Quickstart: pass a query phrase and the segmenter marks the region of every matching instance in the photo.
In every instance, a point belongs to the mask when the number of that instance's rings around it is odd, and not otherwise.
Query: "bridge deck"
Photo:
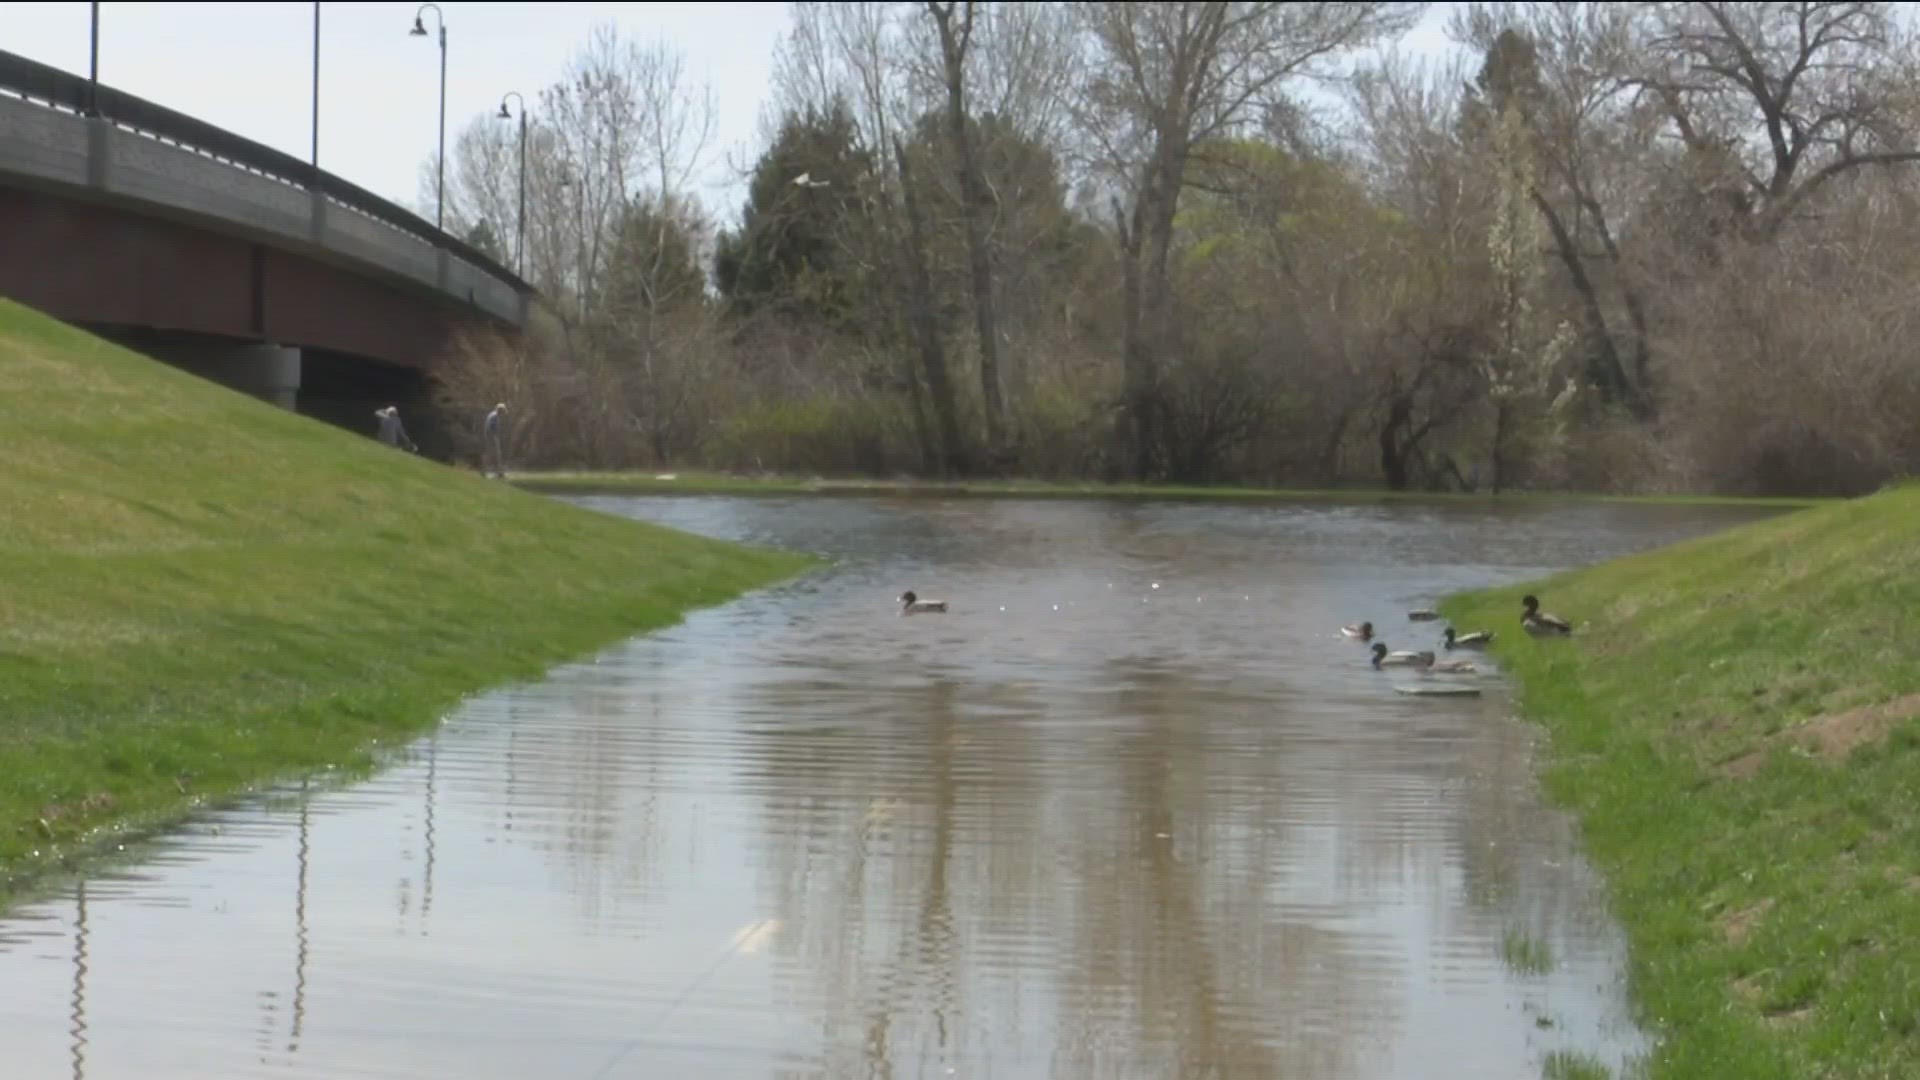
[[[512,326],[524,325],[532,288],[510,270],[402,208],[283,153],[154,104],[0,50],[0,185],[113,207],[264,244],[468,309],[475,315]]]

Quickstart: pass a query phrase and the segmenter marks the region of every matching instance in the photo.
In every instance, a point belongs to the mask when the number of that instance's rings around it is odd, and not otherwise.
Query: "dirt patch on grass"
[[[1884,739],[1896,725],[1920,715],[1920,693],[1908,695],[1880,704],[1819,717],[1781,734],[1813,751],[1819,757],[1830,764],[1842,761],[1857,748]]]
[[[1763,1010],[1763,1016],[1768,1026],[1778,1029],[1796,1026],[1808,1020],[1814,1011],[1811,1005],[1794,1006]]]
[[[1920,716],[1920,693],[1907,695],[1882,703],[1819,716],[1771,737],[1760,746],[1723,764],[1719,771],[1728,778],[1743,779],[1757,773],[1774,747],[1783,743],[1799,747],[1827,765],[1842,763],[1857,748],[1882,741],[1899,724]]]
[[[1768,991],[1754,975],[1734,979],[1730,986],[1735,997],[1759,1013],[1763,1021],[1768,1027],[1778,1029],[1796,1026],[1804,1022],[1812,1016],[1814,1009],[1812,1004],[1808,1002],[1767,1004]]]
[[[1720,920],[1721,929],[1728,942],[1736,945],[1744,942],[1756,924],[1770,911],[1774,904],[1773,898],[1766,898],[1756,903],[1729,913]]]

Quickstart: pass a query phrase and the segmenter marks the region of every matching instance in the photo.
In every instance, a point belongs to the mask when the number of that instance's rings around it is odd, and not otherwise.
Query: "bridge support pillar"
[[[190,344],[147,345],[145,351],[183,370],[290,410],[296,407],[302,368],[301,351],[297,348],[259,342],[226,342],[198,341]]]
[[[243,367],[254,376],[244,381],[238,388],[289,410],[295,409],[301,384],[302,364],[301,349],[268,344],[253,344],[246,348],[255,355]]]

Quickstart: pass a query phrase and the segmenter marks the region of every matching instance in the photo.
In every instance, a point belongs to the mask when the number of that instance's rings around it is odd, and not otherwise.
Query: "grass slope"
[[[1659,1078],[1920,1077],[1920,693],[1920,488],[1910,487],[1756,523],[1727,533],[1519,587],[1455,597],[1442,608],[1458,628],[1498,630],[1495,652],[1519,684],[1522,708],[1551,732],[1548,791],[1580,813],[1591,859],[1608,875],[1614,906],[1631,939],[1632,989],[1644,1021],[1662,1041],[1648,1071]],[[1572,639],[1532,641],[1518,627],[1519,597],[1529,590],[1578,627]]]
[[[371,744],[423,728],[473,690],[539,674],[549,665],[802,569],[803,558],[730,546],[575,508],[428,463],[197,379],[0,300],[0,428],[7,446],[0,484],[0,895],[104,823],[165,821],[198,799],[232,792],[273,775],[325,765],[364,765]]]
[[[1487,494],[1354,489],[1295,489],[1153,483],[1113,483],[1005,479],[948,481],[930,480],[828,479],[815,477],[764,475],[745,476],[710,472],[526,472],[512,474],[512,482],[526,489],[559,493],[729,495],[753,496],[850,495],[1027,498],[1171,499],[1202,501],[1276,501],[1488,503],[1590,502],[1805,507],[1834,500],[1817,498],[1694,496],[1626,496],[1550,493]]]

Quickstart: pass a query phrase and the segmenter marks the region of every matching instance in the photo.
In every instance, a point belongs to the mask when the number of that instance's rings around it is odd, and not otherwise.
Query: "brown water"
[[[700,498],[581,501],[700,532],[831,553],[833,569],[692,617],[680,627],[473,702],[373,781],[214,812],[143,850],[137,861],[0,919],[0,1077],[1040,1077],[1533,1078],[1551,1050],[1577,1050],[1614,1065],[1645,1049],[1624,1008],[1620,946],[1562,816],[1540,808],[1525,727],[1508,719],[1499,694],[1457,699],[1403,697],[1335,628],[1371,618],[1395,647],[1429,647],[1439,624],[1408,624],[1403,613],[1454,589],[1521,578],[1720,528],[1754,512],[1621,506],[1523,510]],[[1552,970],[1528,975],[1502,960],[1510,934],[1546,943]],[[891,599],[904,587],[952,600],[950,615],[900,619]]]

